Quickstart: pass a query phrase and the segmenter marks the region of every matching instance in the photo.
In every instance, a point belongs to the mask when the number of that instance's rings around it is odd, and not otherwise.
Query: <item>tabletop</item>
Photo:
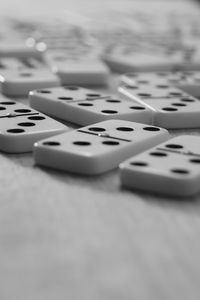
[[[0,300],[7,300],[86,300],[161,300],[197,300],[200,296],[200,195],[180,200],[137,191],[127,191],[120,186],[119,173],[117,169],[102,175],[86,177],[36,166],[31,153],[14,155],[0,153],[0,160]],[[1,14],[10,15],[14,13],[25,13],[30,10],[31,4],[33,14],[41,5],[43,12],[48,1],[24,1],[24,6],[21,12],[17,5],[17,1],[8,0],[3,6]],[[171,135],[186,134],[200,135],[200,129],[193,130],[170,130]],[[119,79],[118,75],[110,75],[109,92],[115,92]],[[74,8],[79,9],[78,4],[83,6],[82,10],[89,11],[94,2],[87,0],[85,5],[80,1],[74,1]],[[125,5],[132,5],[130,1],[118,1],[119,7]],[[107,7],[105,1],[95,2],[102,8]],[[67,8],[67,1],[58,0],[57,3]],[[111,8],[113,1],[107,1]],[[73,2],[68,5],[73,9]]]

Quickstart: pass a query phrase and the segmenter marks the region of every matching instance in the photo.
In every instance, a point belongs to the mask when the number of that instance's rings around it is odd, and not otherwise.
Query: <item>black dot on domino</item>
[[[174,96],[181,96],[183,94],[179,92],[169,92],[169,95]]]
[[[144,127],[143,130],[150,131],[160,131],[160,129],[156,127],[148,126],[149,127]]]
[[[94,132],[102,132],[107,131],[103,128],[99,127],[91,127],[87,129]]]
[[[115,141],[107,140],[109,141],[103,141],[102,144],[110,146],[116,146],[120,144],[119,142]]]
[[[183,107],[188,106],[186,104],[182,103],[172,103],[173,106]]]
[[[156,87],[163,89],[168,89],[170,87],[167,85],[156,85]]]
[[[164,146],[171,149],[181,149],[184,147],[182,145],[176,144],[168,144]]]
[[[18,134],[19,133],[25,132],[25,130],[16,128],[14,129],[8,129],[7,132],[10,133]]]
[[[147,80],[137,80],[137,83],[140,84],[148,84],[150,82]]]
[[[136,95],[143,97],[150,97],[153,96],[149,93],[139,93]]]
[[[122,131],[127,132],[134,131],[134,129],[130,127],[120,127],[116,128],[118,131]]]
[[[50,94],[51,92],[52,91],[46,90],[37,90],[37,93]]]
[[[170,112],[179,110],[177,108],[169,107],[165,107],[161,109],[165,111],[170,111]]]
[[[103,110],[100,112],[107,114],[116,114],[119,112],[115,110]]]
[[[88,106],[86,107],[90,106],[93,106],[93,104],[91,103],[84,102],[82,103],[78,103],[79,106]]]
[[[112,99],[107,99],[106,102],[113,103],[120,103],[122,101],[118,100]]]
[[[194,99],[186,98],[181,98],[180,100],[184,102],[195,102],[195,100]]]
[[[43,142],[43,145],[50,146],[57,146],[62,145],[58,142],[54,141],[50,141],[46,142]]]
[[[13,102],[9,101],[11,102],[0,102],[0,104],[7,105],[15,105],[16,103],[17,102]]]
[[[145,110],[147,108],[140,106],[131,106],[130,109],[139,110]]]
[[[58,97],[59,100],[73,100],[73,98],[71,97]]]
[[[70,90],[75,91],[79,89],[78,87],[74,86],[64,86],[63,88],[67,90]]]
[[[189,171],[185,169],[171,169],[171,172],[174,173],[182,175],[186,175],[189,174]]]
[[[31,127],[37,125],[35,123],[29,122],[22,122],[17,124],[20,126],[25,127]]]
[[[47,119],[45,117],[41,116],[31,116],[27,118],[30,120],[35,120],[35,121]]]
[[[2,106],[0,106],[0,110],[6,110],[6,108]]]
[[[149,154],[152,156],[161,157],[165,157],[168,155],[166,153],[160,152],[151,152]]]
[[[125,85],[125,88],[132,89],[138,89],[138,86],[130,85]]]
[[[86,141],[77,141],[73,142],[74,145],[81,146],[87,146],[91,145],[91,143]]]
[[[91,97],[100,97],[102,95],[95,93],[97,94],[93,93],[87,93],[86,96]]]
[[[133,166],[145,167],[149,165],[145,162],[137,161],[139,162],[135,161],[137,162],[131,162],[130,165]]]
[[[200,164],[200,159],[198,159],[194,158],[196,159],[191,159],[189,160],[190,162]]]
[[[21,113],[29,113],[32,111],[28,109],[17,109],[13,111],[16,111],[14,112]]]

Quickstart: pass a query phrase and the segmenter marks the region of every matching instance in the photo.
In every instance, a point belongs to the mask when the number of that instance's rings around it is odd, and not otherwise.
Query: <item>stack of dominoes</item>
[[[101,174],[119,166],[119,171],[122,185],[128,188],[137,189],[183,197],[195,194],[200,191],[200,136],[181,136],[171,139],[167,129],[194,128],[200,127],[200,103],[198,99],[200,95],[200,72],[193,70],[188,71],[184,70],[174,71],[174,65],[169,72],[163,62],[158,68],[154,66],[155,61],[149,69],[151,58],[148,62],[148,73],[130,73],[120,76],[120,83],[118,89],[117,97],[90,89],[86,86],[104,86],[108,84],[109,72],[108,66],[94,55],[77,55],[70,57],[63,51],[56,49],[45,52],[36,46],[28,49],[24,46],[19,48],[11,47],[9,53],[0,49],[0,83],[1,87],[0,104],[0,150],[9,153],[20,153],[33,151],[36,164],[66,171],[89,175]],[[76,124],[79,129],[71,129],[56,119]],[[20,103],[18,96],[29,97],[29,106]],[[149,72],[159,68],[159,72]]]

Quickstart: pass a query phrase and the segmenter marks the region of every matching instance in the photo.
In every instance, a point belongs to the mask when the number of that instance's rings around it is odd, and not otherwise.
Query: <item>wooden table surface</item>
[[[157,196],[140,192],[132,192],[124,190],[120,187],[118,169],[100,176],[85,177],[38,167],[34,165],[32,153],[15,155],[0,154],[0,300],[200,300],[200,196],[183,200]],[[186,133],[200,135],[200,130],[177,130],[170,132],[174,135]],[[117,80],[111,78],[111,85],[110,90],[114,92]]]

